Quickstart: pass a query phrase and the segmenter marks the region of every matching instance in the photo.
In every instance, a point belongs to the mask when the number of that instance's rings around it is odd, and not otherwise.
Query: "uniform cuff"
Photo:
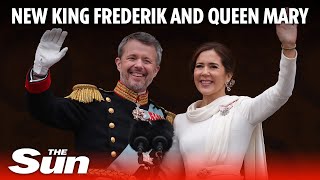
[[[43,80],[35,82],[30,82],[30,69],[27,74],[26,76],[25,87],[28,92],[32,94],[38,94],[43,92],[49,89],[51,84],[51,79],[50,72],[49,70],[47,76]]]

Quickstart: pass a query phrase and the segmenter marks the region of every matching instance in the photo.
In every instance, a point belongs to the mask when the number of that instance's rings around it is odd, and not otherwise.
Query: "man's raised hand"
[[[69,48],[66,47],[61,50],[60,50],[65,39],[67,35],[67,32],[59,28],[54,28],[51,30],[47,30],[43,35],[36,51],[34,64],[33,67],[33,72],[38,75],[42,76],[46,75],[50,67],[56,63],[63,58]]]

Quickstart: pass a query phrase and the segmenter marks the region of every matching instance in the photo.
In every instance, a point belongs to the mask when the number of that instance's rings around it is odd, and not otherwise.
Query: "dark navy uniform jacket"
[[[157,114],[173,122],[174,115],[163,108],[158,106],[148,98],[148,94],[140,95],[134,94],[119,81],[114,91],[106,91],[102,89],[98,89],[92,85],[76,85],[73,89],[75,94],[72,94],[66,98],[56,97],[49,89],[51,80],[50,73],[45,79],[39,82],[30,82],[28,76],[25,85],[27,92],[27,101],[29,110],[34,118],[52,127],[74,131],[75,145],[75,150],[90,157],[90,167],[108,167],[123,151],[128,145],[129,134],[132,126],[136,121],[133,117],[132,112],[136,107],[136,103],[141,104],[140,108]]]

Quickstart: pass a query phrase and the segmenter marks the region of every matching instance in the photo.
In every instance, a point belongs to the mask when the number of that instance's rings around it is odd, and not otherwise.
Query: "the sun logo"
[[[74,169],[77,162],[79,162],[78,170],[77,174],[86,174],[88,170],[89,164],[89,158],[85,156],[77,156],[79,157],[71,156],[67,156],[67,149],[48,149],[49,153],[49,156],[43,156],[41,162],[38,162],[38,160],[31,158],[42,154],[38,151],[30,148],[23,148],[15,151],[12,155],[12,159],[16,162],[21,164],[24,166],[16,165],[7,167],[13,172],[20,174],[30,174],[36,172],[39,168],[41,173],[46,174],[73,174]],[[55,158],[55,163],[53,167],[51,165],[52,159]],[[30,155],[32,157],[26,157]]]

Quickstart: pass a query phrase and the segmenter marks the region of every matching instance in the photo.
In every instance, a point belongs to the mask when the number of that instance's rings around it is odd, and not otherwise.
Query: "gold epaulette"
[[[169,111],[165,110],[166,116],[166,120],[167,120],[172,124],[173,124],[175,116],[177,115]]]
[[[87,84],[78,84],[74,86],[73,86],[72,90],[73,90],[71,94],[65,97],[66,98],[67,98],[78,101],[84,103],[90,103],[94,101],[95,100],[100,102],[105,100],[104,99],[101,94],[97,87],[93,85]]]

